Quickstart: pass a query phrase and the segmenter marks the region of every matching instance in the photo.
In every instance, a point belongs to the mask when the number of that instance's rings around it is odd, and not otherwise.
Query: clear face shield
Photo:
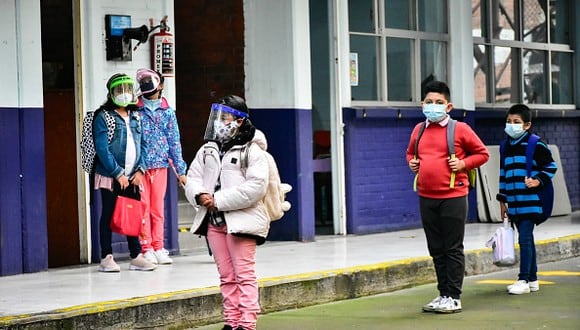
[[[248,114],[235,109],[226,105],[214,103],[211,107],[211,110],[206,129],[204,137],[204,141],[216,141],[223,143],[230,141],[238,132],[239,128],[239,124],[236,118],[247,118]]]
[[[134,88],[134,83],[132,79],[128,76],[122,76],[114,79],[110,84],[110,88],[109,92],[112,100],[117,106],[124,107],[131,104],[136,104],[136,100]]]

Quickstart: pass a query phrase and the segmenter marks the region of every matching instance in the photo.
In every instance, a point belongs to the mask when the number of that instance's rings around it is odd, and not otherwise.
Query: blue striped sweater
[[[526,146],[531,133],[527,132],[518,139],[509,138],[505,144],[504,157],[505,160],[503,164],[500,161],[499,193],[497,199],[508,204],[508,215],[513,221],[526,220],[532,220],[536,222],[540,218],[542,211],[542,205],[537,193],[545,182],[552,179],[557,170],[557,166],[547,145],[544,141],[540,140],[537,144],[534,152],[532,166],[531,177],[540,181],[542,185],[537,188],[526,188],[524,180],[527,175],[526,166]]]

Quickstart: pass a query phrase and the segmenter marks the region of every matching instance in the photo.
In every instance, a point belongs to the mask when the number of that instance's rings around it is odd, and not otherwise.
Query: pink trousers
[[[145,207],[144,214],[144,224],[140,236],[141,251],[144,253],[150,250],[159,250],[164,248],[164,201],[167,185],[167,168],[161,168],[157,169],[148,169],[143,177],[143,191],[141,194],[141,199]]]
[[[258,314],[260,310],[259,301],[259,291],[255,269],[256,240],[248,238],[237,237],[227,233],[227,229],[225,225],[221,227],[216,227],[209,225],[207,237],[217,266],[220,278],[220,287],[223,298],[223,303],[225,323],[235,328],[239,326],[249,330],[255,330],[257,321]]]

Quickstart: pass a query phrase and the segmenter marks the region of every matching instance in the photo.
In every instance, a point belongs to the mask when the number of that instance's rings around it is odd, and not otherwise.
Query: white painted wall
[[[2,75],[0,82],[0,107],[42,107],[43,102],[42,87],[42,66],[40,4],[35,0],[1,0],[0,5],[0,50],[0,59]]]
[[[100,106],[106,99],[106,83],[110,76],[116,73],[122,72],[134,77],[137,69],[144,67],[151,68],[151,42],[142,44],[133,52],[132,61],[106,61],[105,25],[105,14],[130,15],[132,27],[149,26],[149,18],[153,18],[156,26],[164,15],[168,15],[168,24],[170,28],[170,32],[175,34],[173,29],[174,25],[174,10],[173,1],[157,0],[127,0],[123,1],[107,0],[96,1],[82,0],[81,9],[81,36],[82,68],[83,112],[94,110]],[[173,107],[175,104],[175,78],[166,78],[165,87],[163,94]],[[137,44],[137,40],[132,40],[133,47]],[[176,75],[180,74],[176,69]]]
[[[309,13],[308,0],[244,0],[245,40],[245,76],[246,99],[251,108],[288,108],[311,109],[311,85],[310,62]]]

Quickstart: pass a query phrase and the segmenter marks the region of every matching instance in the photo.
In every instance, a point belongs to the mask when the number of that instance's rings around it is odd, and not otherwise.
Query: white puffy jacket
[[[220,161],[218,145],[214,142],[209,142],[203,145],[198,151],[188,170],[185,191],[186,197],[197,211],[191,227],[191,232],[196,232],[202,223],[208,209],[196,203],[196,196],[203,193],[213,194],[215,204],[219,211],[223,211],[227,227],[228,233],[252,235],[267,238],[270,222],[262,202],[267,190],[269,172],[267,159],[264,152],[267,148],[267,142],[264,134],[260,131],[256,130],[248,155],[248,164],[246,169],[242,170],[240,166],[240,159],[243,146],[237,145],[228,150]],[[220,190],[214,193],[214,189],[219,176],[221,184]]]

